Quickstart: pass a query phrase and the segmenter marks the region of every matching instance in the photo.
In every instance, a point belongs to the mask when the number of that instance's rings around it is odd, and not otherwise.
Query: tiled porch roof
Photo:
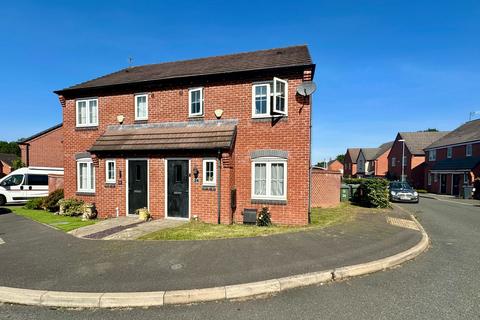
[[[469,171],[473,169],[480,164],[480,157],[469,157],[461,159],[447,159],[441,160],[435,163],[430,171],[440,171],[453,170],[451,171],[464,170]]]
[[[125,151],[150,151],[173,150],[195,150],[230,149],[234,141],[236,132],[236,121],[228,120],[222,121],[206,121],[163,123],[142,125],[110,126],[103,135],[97,139],[89,151],[93,153],[100,152]]]

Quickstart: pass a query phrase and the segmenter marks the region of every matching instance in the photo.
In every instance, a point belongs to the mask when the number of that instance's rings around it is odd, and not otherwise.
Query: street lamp
[[[404,139],[400,139],[397,141],[402,142],[402,162],[401,177],[401,181],[404,182],[404,168],[405,162],[404,164],[405,158],[404,160],[405,155],[404,157],[405,151],[405,141]]]

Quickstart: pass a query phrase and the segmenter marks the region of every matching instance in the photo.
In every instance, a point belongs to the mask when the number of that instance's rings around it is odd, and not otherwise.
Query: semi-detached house
[[[187,219],[197,217],[202,221],[227,223],[242,222],[244,209],[258,209],[268,205],[274,223],[303,225],[308,222],[309,203],[311,98],[296,94],[296,89],[303,82],[312,80],[315,68],[306,45],[190,60],[132,67],[57,91],[63,110],[65,189],[65,198],[78,198],[95,205],[101,218],[136,214],[137,209],[147,207],[154,218]]]

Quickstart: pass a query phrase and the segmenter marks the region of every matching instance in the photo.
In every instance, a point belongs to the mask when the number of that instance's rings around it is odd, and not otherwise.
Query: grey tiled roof
[[[394,142],[395,141],[391,141],[384,143],[377,148],[378,149],[377,153],[375,157],[375,159],[379,157],[389,150],[392,146]]]
[[[439,132],[400,132],[399,134],[401,138],[405,140],[405,146],[407,147],[411,154],[416,155],[424,155],[424,148],[425,148],[449,133],[449,131],[443,131]]]
[[[348,148],[347,151],[347,153],[350,157],[352,161],[352,163],[356,164],[357,163],[357,159],[361,148]]]
[[[233,73],[239,72],[302,66],[312,65],[312,61],[307,45],[296,46],[249,52],[195,59],[138,66],[123,69],[119,71],[88,81],[60,90],[55,93],[60,93],[71,90],[111,86],[115,85],[139,83],[148,81],[152,81],[199,76]]]
[[[361,148],[361,152],[362,152],[365,158],[365,160],[369,161],[374,160],[376,159],[379,148]]]
[[[476,166],[480,164],[480,157],[465,157],[467,158],[455,159],[447,159],[441,160],[436,162],[432,168],[433,171],[439,171],[446,170],[444,171],[453,170],[471,170],[475,168]]]
[[[436,148],[445,146],[458,144],[480,140],[480,119],[467,122],[456,129],[447,134],[426,147],[425,149]]]

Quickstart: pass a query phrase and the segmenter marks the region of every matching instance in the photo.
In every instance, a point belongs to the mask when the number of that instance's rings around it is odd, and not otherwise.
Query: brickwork
[[[309,99],[300,98],[295,94],[296,88],[303,80],[303,72],[266,73],[260,77],[218,82],[190,83],[182,87],[148,88],[148,123],[180,121],[189,121],[188,112],[188,88],[200,86],[204,88],[204,120],[215,120],[214,110],[220,109],[224,111],[222,119],[238,119],[237,134],[231,155],[222,155],[221,184],[221,219],[223,223],[236,222],[243,221],[242,213],[245,208],[260,208],[265,205],[269,206],[274,223],[303,225],[308,222],[308,200],[310,133],[310,104]],[[91,195],[81,195],[76,192],[76,154],[88,151],[91,145],[105,130],[108,125],[117,124],[117,115],[125,115],[124,124],[134,124],[134,91],[98,94],[99,126],[92,128],[75,128],[75,103],[77,96],[59,97],[63,103],[65,190],[66,197],[77,197],[96,204],[101,217],[114,216],[118,207],[119,215],[126,215],[125,158],[144,157],[149,158],[149,204],[152,215],[157,219],[165,216],[165,158],[174,157],[185,157],[191,159],[191,166],[198,166],[199,171],[203,170],[201,161],[206,156],[217,156],[219,155],[193,153],[187,150],[173,154],[163,153],[134,154],[128,152],[115,156],[117,168],[117,182],[114,186],[105,184],[105,160],[112,157],[105,155],[98,155],[99,161],[95,174],[96,178],[96,193]],[[276,149],[288,152],[288,183],[286,204],[254,203],[251,199],[251,152],[259,149]],[[270,119],[252,119],[252,82],[271,80],[275,76],[288,80],[288,116],[275,123]],[[196,215],[202,220],[210,222],[217,222],[217,190],[202,189],[200,172],[200,183],[195,184],[190,176],[191,190],[191,216]],[[230,201],[231,188],[236,188],[237,192],[236,209],[232,212]],[[119,170],[123,172],[122,178],[118,177]]]
[[[312,169],[312,207],[334,207],[340,204],[340,200],[341,173],[337,171],[322,170],[318,170]]]
[[[47,167],[55,167],[59,168],[63,167],[63,128],[59,127],[40,136],[36,137],[31,140],[25,141],[28,145],[20,144],[22,162],[26,165],[28,161],[28,166]],[[27,157],[27,148],[28,150],[28,160]]]
[[[48,192],[50,193],[58,189],[60,189],[64,188],[64,179],[63,175],[58,175],[50,174],[48,177]]]
[[[0,161],[0,178],[1,178],[9,174],[12,170],[12,168],[6,163],[2,161]]]

